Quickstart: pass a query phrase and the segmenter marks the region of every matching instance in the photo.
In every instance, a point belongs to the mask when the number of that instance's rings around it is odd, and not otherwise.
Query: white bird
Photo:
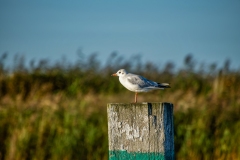
[[[159,83],[149,80],[142,76],[130,73],[128,73],[125,69],[121,69],[115,73],[111,75],[113,76],[119,76],[119,80],[122,85],[129,90],[135,92],[135,104],[137,101],[137,96],[138,92],[147,92],[153,90],[159,89],[170,88],[170,87],[168,83]]]

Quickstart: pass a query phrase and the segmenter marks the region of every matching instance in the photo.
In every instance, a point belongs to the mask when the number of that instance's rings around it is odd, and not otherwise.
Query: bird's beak
[[[117,76],[117,74],[115,73],[110,76]]]

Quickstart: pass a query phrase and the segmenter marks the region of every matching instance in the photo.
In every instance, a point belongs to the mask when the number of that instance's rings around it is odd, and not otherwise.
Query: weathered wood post
[[[118,103],[112,103],[108,104],[107,110],[108,114],[108,127],[109,149],[109,160],[139,160],[139,159],[143,160],[147,159],[156,160],[174,160],[174,146],[173,113],[173,105],[169,103],[144,103],[132,103],[128,104]]]

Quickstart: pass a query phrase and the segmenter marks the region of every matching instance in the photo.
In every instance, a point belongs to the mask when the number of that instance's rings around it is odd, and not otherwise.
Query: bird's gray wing
[[[137,75],[133,74],[129,74],[129,76],[127,78],[128,82],[130,82],[132,84],[137,85],[142,88],[153,88],[158,86],[159,85],[155,82],[149,80],[144,77]]]

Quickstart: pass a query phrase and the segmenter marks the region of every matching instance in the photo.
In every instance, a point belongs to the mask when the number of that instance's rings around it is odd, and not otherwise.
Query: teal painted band
[[[171,153],[167,154],[151,152],[151,153],[134,152],[120,151],[109,151],[109,160],[173,160],[174,158],[174,153]]]

